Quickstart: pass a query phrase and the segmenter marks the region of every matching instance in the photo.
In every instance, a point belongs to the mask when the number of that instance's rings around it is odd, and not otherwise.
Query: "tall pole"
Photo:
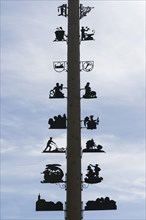
[[[67,194],[66,215],[66,220],[81,220],[82,213],[81,212],[81,142],[80,119],[80,60],[79,37],[79,0],[68,0],[68,58],[68,83],[67,81],[68,86],[68,90],[67,113],[67,120],[68,118],[67,125]]]

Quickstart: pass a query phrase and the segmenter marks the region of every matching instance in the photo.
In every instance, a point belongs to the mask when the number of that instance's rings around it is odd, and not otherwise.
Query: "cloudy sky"
[[[2,176],[1,187],[1,220],[55,219],[59,220],[64,219],[64,213],[35,212],[35,204],[39,192],[45,201],[61,201],[65,203],[65,191],[57,185],[39,183],[44,178],[41,174],[47,163],[60,163],[65,174],[66,170],[65,155],[44,154],[40,153],[45,148],[47,140],[52,136],[59,147],[66,147],[66,130],[48,130],[48,119],[56,115],[66,113],[66,99],[60,100],[49,100],[49,91],[59,82],[66,86],[67,72],[58,73],[53,70],[53,61],[59,61],[66,60],[67,50],[67,42],[52,42],[55,38],[54,30],[58,27],[63,27],[67,34],[67,18],[57,16],[57,7],[67,1],[39,0],[1,0],[1,41],[2,45],[1,68],[1,114],[2,118],[1,129],[1,172]],[[95,41],[81,42],[81,61],[94,60],[94,69],[90,72],[81,72],[81,89],[90,81],[91,88],[97,92],[98,98],[93,100],[81,100],[81,110],[82,118],[92,114],[100,117],[100,123],[97,130],[82,129],[82,147],[84,148],[87,140],[93,138],[97,144],[104,146],[105,154],[83,155],[82,162],[83,177],[85,175],[87,166],[91,163],[100,165],[101,170],[100,175],[105,179],[102,183],[90,186],[82,191],[84,205],[89,200],[107,196],[117,201],[118,211],[101,211],[84,213],[84,219],[117,220],[145,220],[144,205],[145,198],[144,183],[144,166],[145,152],[144,147],[145,135],[144,119],[145,85],[145,59],[144,55],[145,31],[145,1],[95,0],[88,1],[80,1],[86,6],[93,6],[94,8],[87,16],[80,21],[81,26],[88,26],[91,30],[95,30]]]

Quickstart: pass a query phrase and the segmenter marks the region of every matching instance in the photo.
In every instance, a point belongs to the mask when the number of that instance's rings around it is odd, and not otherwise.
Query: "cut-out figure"
[[[95,164],[95,166],[91,164],[87,167],[87,173],[85,179],[84,179],[86,183],[91,183],[92,184],[101,182],[103,179],[102,177],[99,177],[99,173],[101,169],[99,168],[98,164]],[[94,170],[91,168],[94,167]]]
[[[46,148],[43,150],[43,153],[63,153],[67,150],[66,149],[62,147],[63,148],[59,148],[55,142],[51,140],[53,139],[52,138],[51,136],[49,140],[48,140]],[[49,149],[49,150],[46,149],[50,148]],[[55,150],[54,148],[55,146]]]
[[[86,147],[89,151],[89,149],[93,149],[94,146],[96,146],[94,140],[92,138],[90,141],[89,139],[86,143]]]
[[[50,118],[48,121],[49,126],[50,124],[50,129],[65,129],[66,127],[66,115],[64,114],[63,116],[59,115],[58,116],[54,116],[54,120],[53,118]]]
[[[104,148],[100,145],[96,145],[93,139],[91,139],[86,142],[86,148],[82,150],[84,151],[82,152],[106,152],[101,149]]]
[[[57,147],[56,143],[52,140],[53,138],[51,136],[47,143],[47,145],[43,152],[46,152],[49,147],[49,151],[51,151],[52,147],[51,145],[53,144],[54,145]]]
[[[63,211],[63,204],[59,201],[56,203],[55,203],[51,201],[47,202],[46,200],[42,199],[41,198],[40,193],[38,196],[38,200],[36,202],[36,211],[51,211],[55,210],[58,211],[56,210],[60,211],[58,210],[62,211],[61,210]]]
[[[67,17],[67,4],[64,4],[58,7],[58,14],[59,12],[61,13],[57,15],[59,16],[63,16]]]
[[[96,33],[94,32],[96,31],[92,30],[92,33],[88,34],[90,33],[86,33],[90,30],[87,26],[85,27],[82,26],[81,31],[81,41],[90,40],[94,40],[92,36]]]
[[[90,130],[95,129],[96,129],[96,125],[100,124],[99,123],[99,117],[95,120],[92,118],[95,116],[91,115],[90,117],[85,117],[84,122],[84,126],[86,127],[87,125],[87,129],[92,129]]]
[[[84,7],[83,4],[80,4],[80,19],[87,15],[87,12],[88,14],[91,10],[92,9],[95,7],[88,7],[90,6]]]
[[[62,27],[60,27],[56,29],[55,34],[56,37],[54,41],[66,41],[65,37],[67,37],[67,34],[66,36],[64,29],[63,31]]]
[[[58,83],[56,83],[56,85],[50,92],[50,93],[49,97],[52,98],[64,98],[64,94],[60,91],[63,90],[63,84],[58,85],[60,84]]]
[[[90,83],[88,81],[87,84],[85,86],[85,95],[84,93],[83,98],[97,98],[96,93],[95,91],[91,91]]]
[[[46,169],[41,173],[44,174],[44,180],[40,182],[43,183],[52,183],[63,182],[62,177],[63,179],[64,174],[63,171],[58,167],[62,165],[59,164],[48,164],[47,166],[46,164]]]
[[[110,198],[108,197],[104,197],[106,198],[100,197],[102,198],[98,198],[94,201],[89,201],[86,203],[85,210],[113,210],[117,209],[117,206],[115,201],[114,200],[110,200]]]
[[[82,41],[85,40],[86,36],[86,32],[90,29],[87,27],[84,28],[82,25],[81,32],[81,39]]]

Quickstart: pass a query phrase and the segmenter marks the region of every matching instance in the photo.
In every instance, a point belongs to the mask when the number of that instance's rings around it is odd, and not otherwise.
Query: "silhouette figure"
[[[87,26],[85,27],[82,26],[81,31],[81,41],[90,40],[94,40],[92,36],[96,33],[94,32],[96,31],[92,30],[92,33],[88,34],[90,33],[86,33],[90,30]]]
[[[62,165],[58,164],[48,164],[47,166],[46,164],[46,169],[40,174],[44,174],[44,180],[40,182],[43,183],[54,183],[63,182],[62,177],[63,179],[64,174],[63,171],[58,167]]]
[[[56,85],[50,92],[49,98],[64,98],[64,94],[60,91],[63,90],[63,84],[59,85],[59,83],[56,83]]]
[[[38,196],[38,200],[36,202],[36,211],[63,211],[63,205],[59,200],[57,203],[51,202],[53,201],[48,202],[43,199],[41,199],[40,193]]]
[[[90,6],[84,7],[81,3],[80,6],[80,19],[87,15],[87,13],[89,13],[90,12],[92,8],[95,8],[93,7],[88,7]]]
[[[58,13],[61,13],[57,15],[59,16],[63,16],[67,17],[67,4],[64,4],[58,7]]]
[[[86,148],[89,149],[93,149],[93,148],[95,145],[95,143],[93,139],[89,140],[86,142]]]
[[[49,126],[50,124],[50,129],[65,129],[66,127],[66,115],[64,114],[63,116],[59,115],[58,116],[54,116],[54,120],[53,118],[50,118],[48,121]]]
[[[109,197],[101,198],[103,197],[99,198],[98,198],[94,201],[89,201],[86,203],[85,210],[113,210],[117,209],[116,202],[114,200],[110,200]]]
[[[66,36],[64,29],[63,31],[62,27],[58,27],[60,28],[56,28],[55,35],[56,37],[54,41],[66,41],[65,37],[67,37],[67,34]]]
[[[82,150],[84,151],[82,152],[106,152],[101,149],[104,148],[100,145],[96,145],[93,139],[91,139],[86,142],[86,148]]]
[[[47,145],[43,152],[44,153],[63,153],[67,150],[64,148],[59,148],[56,143],[52,141],[52,137],[51,136],[47,143]],[[55,149],[52,150],[52,145],[55,146]],[[46,149],[50,148],[49,149],[49,150]]]
[[[91,164],[87,167],[87,172],[86,176],[84,180],[87,184],[88,183],[92,184],[101,182],[103,179],[102,177],[99,177],[99,173],[101,169],[99,168],[98,164],[94,164],[96,165],[94,166]],[[92,167],[94,167],[94,171],[92,168]]]
[[[85,88],[85,95],[84,93],[83,98],[97,98],[96,93],[95,91],[91,91],[90,83],[88,81],[87,84],[86,83],[84,90]]]
[[[48,147],[50,152],[52,148],[51,144],[55,145],[57,147],[56,143],[52,140],[53,138],[51,136],[47,143],[47,145],[43,152],[47,152]]]
[[[91,115],[89,119],[89,117],[85,117],[84,122],[84,126],[88,128],[86,129],[92,129],[90,130],[95,129],[96,129],[96,125],[100,124],[99,123],[99,117],[95,120],[92,118],[95,116]]]

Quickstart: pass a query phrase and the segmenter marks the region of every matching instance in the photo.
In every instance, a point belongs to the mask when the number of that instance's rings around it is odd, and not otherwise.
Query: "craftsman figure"
[[[49,147],[49,150],[50,152],[52,148],[51,144],[55,144],[53,145],[57,146],[55,142],[54,143],[52,139],[54,138],[50,137],[49,141],[48,139],[47,145],[43,152],[45,152]]]

